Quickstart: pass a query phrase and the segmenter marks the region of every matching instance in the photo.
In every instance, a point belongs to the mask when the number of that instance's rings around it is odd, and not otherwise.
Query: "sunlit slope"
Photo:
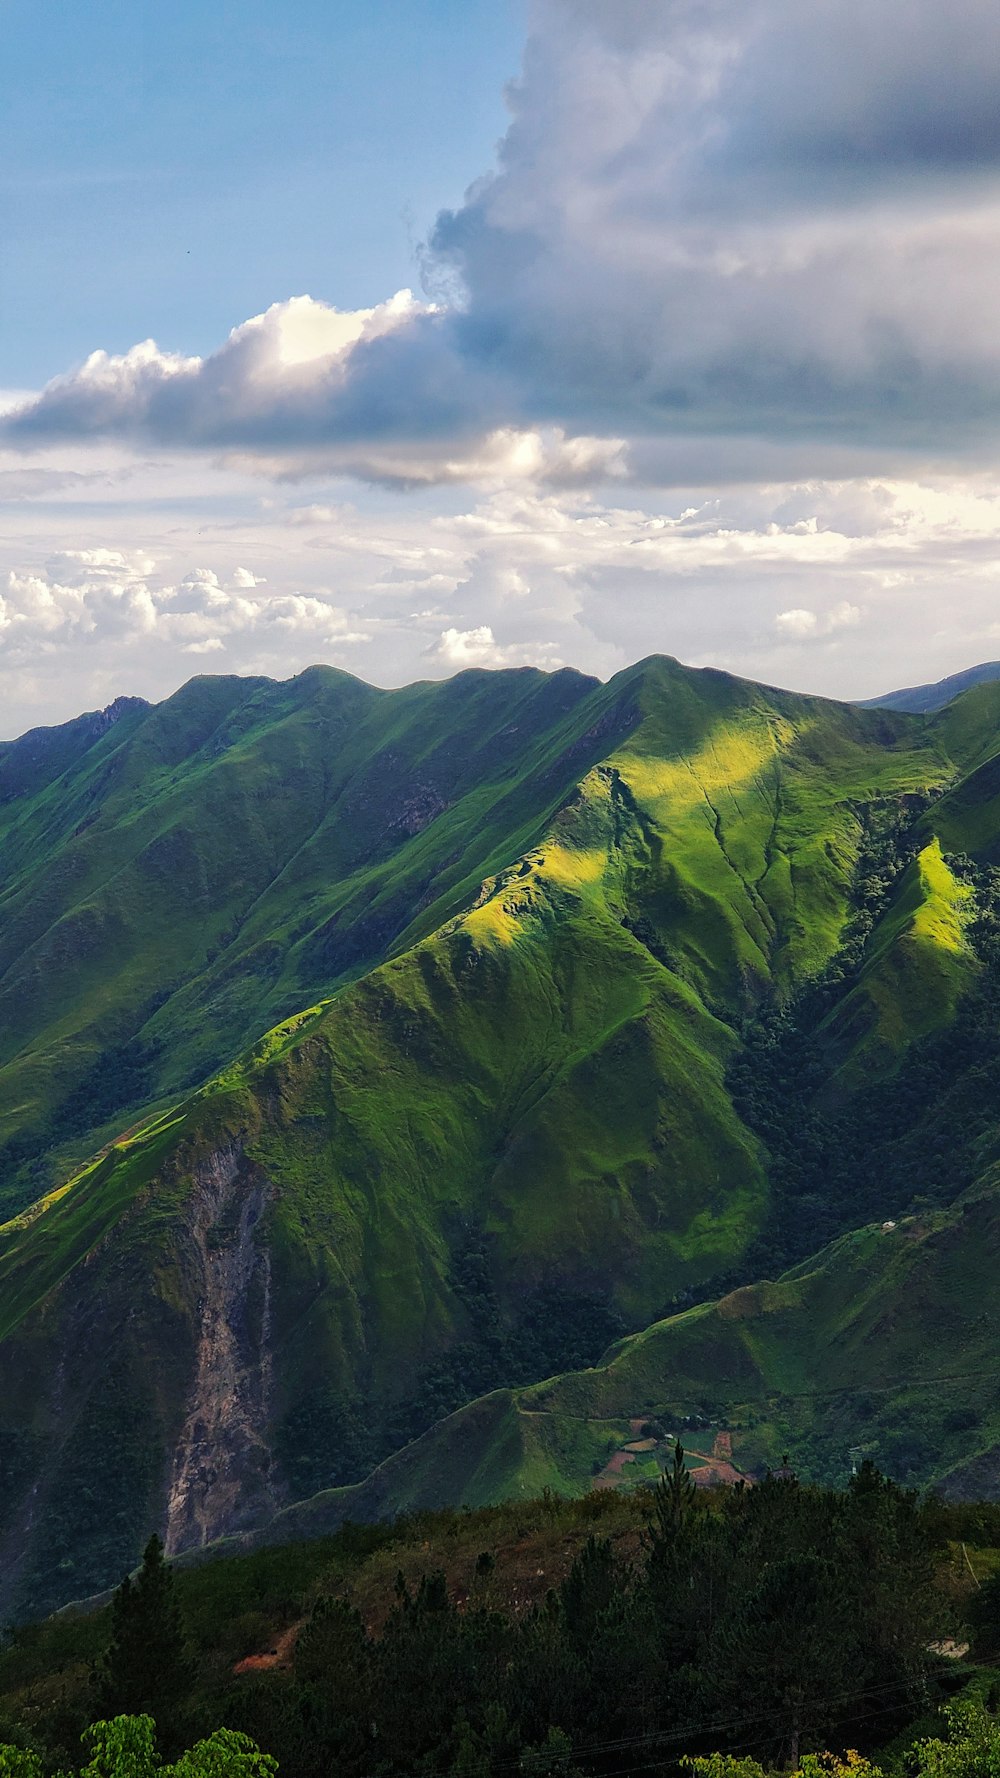
[[[339,672],[316,668],[285,684],[239,679],[197,679],[161,706],[128,708],[98,736],[52,731],[0,751],[0,1102],[7,1176],[25,1201],[36,1160],[54,1141],[78,1140],[116,1114],[192,1086],[279,1018],[317,998],[466,901],[486,870],[529,844],[580,774],[633,719],[626,700],[573,673],[467,673],[450,682],[383,694]]]
[[[872,936],[857,983],[841,999],[818,1030],[831,1062],[843,1061],[831,1074],[831,1089],[841,1094],[873,1077],[891,1071],[910,1044],[950,1023],[962,994],[968,991],[977,973],[977,961],[966,932],[974,910],[974,891],[948,867],[936,835],[910,863],[888,908]]]
[[[554,839],[524,869],[485,883],[481,905],[287,1030],[278,1031],[160,1127],[127,1143],[0,1234],[0,1292],[6,1335],[0,1351],[8,1457],[7,1528],[32,1598],[91,1588],[151,1522],[172,1522],[165,1494],[192,1384],[225,1389],[228,1354],[205,1351],[202,1312],[207,1298],[239,1333],[239,1376],[268,1383],[256,1422],[212,1460],[240,1477],[238,1524],[266,1515],[290,1488],[276,1460],[270,1477],[260,1472],[259,1451],[325,1387],[383,1437],[455,1342],[484,1343],[484,1313],[514,1323],[555,1288],[609,1304],[634,1326],[680,1289],[736,1260],[759,1226],[767,1195],[758,1147],[735,1117],[722,1078],[734,1036],[623,927],[602,875],[615,816],[608,779],[595,772]],[[469,1279],[461,1260],[470,1232],[480,1235],[489,1277]],[[82,1471],[101,1477],[99,1510],[79,1518]],[[34,1550],[18,1497],[45,1476],[31,1503],[33,1523],[47,1526]],[[259,1188],[261,1211],[248,1240],[239,1235],[240,1206]],[[231,1501],[220,1499],[209,1529],[232,1529]],[[254,1256],[267,1250],[266,1280]]]
[[[641,721],[607,762],[621,785],[622,800],[634,803],[641,840],[632,855],[630,889],[664,945],[705,996],[735,1010],[755,1003],[762,980],[784,989],[818,969],[836,949],[847,914],[847,893],[858,847],[858,808],[878,797],[899,797],[946,782],[953,769],[944,739],[910,719],[759,687],[717,672],[693,673],[663,659],[631,670],[639,677]]]

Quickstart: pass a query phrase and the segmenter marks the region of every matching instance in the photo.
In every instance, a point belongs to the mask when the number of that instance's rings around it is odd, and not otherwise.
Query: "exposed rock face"
[[[119,696],[101,711],[94,713],[91,718],[92,732],[97,737],[104,734],[124,716],[133,711],[143,710],[151,708],[147,700],[133,696]]]
[[[236,1147],[221,1149],[196,1170],[190,1213],[191,1262],[199,1279],[200,1321],[195,1376],[186,1418],[173,1458],[167,1510],[166,1549],[172,1555],[249,1525],[273,1508],[270,1454],[266,1438],[272,1370],[270,1348],[271,1255],[258,1233],[267,1198],[267,1181]]]
[[[446,800],[435,787],[429,784],[417,784],[411,794],[404,799],[401,807],[389,824],[389,832],[411,837],[421,832],[448,807]]]

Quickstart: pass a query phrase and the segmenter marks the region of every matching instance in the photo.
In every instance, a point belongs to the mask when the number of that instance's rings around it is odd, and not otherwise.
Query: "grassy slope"
[[[132,709],[98,737],[53,731],[26,754],[22,745],[0,753],[0,1117],[16,1161],[69,1134],[80,1156],[116,1082],[93,1078],[104,1050],[129,1044],[145,1065],[122,1106],[164,1099],[202,1079],[276,1020],[325,994],[465,903],[487,870],[528,844],[580,774],[631,721],[626,697],[610,698],[579,674],[467,673],[448,683],[383,694],[330,669],[314,669],[289,682],[197,679],[160,707]]]
[[[628,1441],[630,1420],[652,1418],[676,1425],[693,1416],[731,1430],[734,1463],[751,1470],[778,1463],[785,1451],[807,1479],[843,1481],[858,1450],[887,1467],[936,1481],[958,1499],[995,1495],[1000,1478],[1000,1395],[995,1368],[995,1276],[1000,1253],[1000,1180],[995,1173],[944,1213],[855,1231],[776,1282],[749,1286],[661,1322],[617,1344],[595,1368],[520,1390],[500,1391],[456,1413],[354,1488],[337,1490],[285,1510],[267,1531],[268,1538],[311,1535],[349,1518],[377,1517],[441,1502],[476,1507],[493,1500],[537,1494],[544,1487],[572,1495],[590,1488],[595,1462]],[[695,1447],[712,1444],[710,1430],[683,1435]]]
[[[812,972],[835,950],[844,921],[862,801],[941,783],[952,770],[947,736],[910,719],[813,701],[655,659],[596,689],[567,676],[477,675],[393,695],[391,736],[381,695],[334,675],[251,689],[209,680],[188,688],[204,737],[194,758],[187,706],[134,717],[129,746],[102,765],[101,740],[86,755],[86,772],[109,774],[84,841],[122,795],[136,843],[113,871],[99,848],[52,874],[73,887],[72,927],[154,879],[162,839],[162,899],[133,895],[134,932],[109,918],[124,965],[107,986],[108,1017],[156,922],[181,902],[170,942],[192,956],[183,860],[202,853],[217,830],[225,843],[202,892],[208,911],[239,874],[241,911],[223,968],[241,984],[235,1001],[209,963],[151,1020],[181,1021],[170,1055],[240,1028],[255,946],[270,943],[280,962],[257,1006],[303,1005],[310,958],[352,907],[361,926],[383,896],[399,902],[381,940],[398,954],[309,1014],[286,1021],[169,1116],[127,1141],[0,1235],[0,1284],[8,1333],[0,1352],[9,1448],[8,1535],[21,1535],[16,1500],[44,1466],[50,1516],[90,1461],[100,1476],[109,1458],[87,1446],[88,1427],[136,1421],[132,1467],[121,1468],[121,1543],[134,1545],[163,1497],[164,1453],[178,1433],[198,1328],[198,1287],[183,1236],[194,1174],[210,1156],[239,1147],[267,1179],[275,1416],[307,1400],[321,1379],[383,1407],[471,1325],[452,1270],[457,1235],[481,1228],[493,1285],[506,1318],[553,1277],[611,1298],[633,1326],[650,1320],[677,1290],[738,1262],[767,1205],[761,1153],[734,1113],[723,1079],[739,1016],[772,981],[781,988]],[[47,787],[48,850],[74,861],[82,791],[62,778]],[[312,798],[312,824],[287,868],[275,871],[276,830]],[[100,1512],[89,1540],[74,1532],[83,1589],[111,1559]],[[335,800],[310,790],[319,767],[306,739],[319,727],[345,785]],[[914,907],[896,910],[900,936],[925,918],[924,884],[939,893],[940,868],[921,865]],[[88,1009],[86,948],[75,947],[65,998]],[[267,816],[267,889],[253,901],[257,827]],[[41,829],[11,826],[27,880]],[[551,1461],[536,1433],[522,1461],[536,1480]],[[488,1451],[480,1474],[484,1499],[506,1471]],[[434,813],[428,787],[443,784],[449,768],[453,802]],[[391,827],[402,809],[422,827],[402,840]]]
[[[844,1058],[832,1076],[837,1092],[849,1091],[874,1075],[890,1073],[909,1044],[951,1022],[959,999],[973,981],[978,965],[963,931],[975,900],[971,888],[957,879],[943,857],[937,833],[909,865],[887,911],[873,935],[857,984],[842,998],[820,1030],[832,1058]]]

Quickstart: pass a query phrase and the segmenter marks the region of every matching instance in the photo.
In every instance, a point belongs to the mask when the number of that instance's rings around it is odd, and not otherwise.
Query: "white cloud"
[[[462,631],[454,627],[442,631],[436,642],[425,651],[428,655],[455,669],[477,666],[496,666],[501,664],[502,655],[496,644],[492,629],[484,625],[470,630]]]
[[[425,279],[444,301],[420,302],[407,291],[355,312],[304,295],[273,303],[203,359],[145,341],[120,355],[99,351],[7,414],[2,426],[23,451],[45,440],[107,438],[217,453],[276,477],[333,471],[410,488],[501,480],[547,487],[817,476],[871,469],[878,451],[898,476],[907,453],[976,450],[1000,437],[1000,338],[994,321],[1000,269],[1000,38],[990,0],[814,0],[669,0],[533,0],[523,75],[511,88],[512,119],[494,171],[476,181],[458,210],[441,215],[424,254]]]
[[[779,614],[776,619],[776,626],[782,634],[798,639],[817,633],[819,621],[815,612],[802,608],[793,608]]]
[[[776,627],[783,636],[797,640],[803,640],[807,638],[828,636],[837,630],[858,625],[862,619],[861,608],[844,600],[821,614],[806,608],[793,608],[778,614],[775,620]]]
[[[286,676],[316,661],[331,661],[377,683],[396,684],[469,665],[569,664],[603,675],[656,650],[767,681],[845,696],[863,696],[949,672],[996,653],[996,589],[1000,547],[1000,470],[962,477],[934,474],[683,486],[656,496],[634,489],[597,492],[498,480],[469,493],[458,487],[395,494],[322,483],[308,512],[298,491],[183,458],[159,455],[119,485],[118,500],[63,506],[61,494],[11,510],[0,557],[0,706],[7,735],[105,703],[122,691],[161,697],[197,670]],[[800,636],[775,617],[797,611],[817,620]],[[45,467],[60,468],[59,452],[52,446]]]
[[[425,649],[425,656],[453,671],[474,667],[493,668],[526,665],[536,665],[551,668],[562,664],[556,654],[556,645],[542,641],[532,644],[497,645],[491,626],[482,625],[465,631],[453,627],[443,630],[436,640]]]
[[[256,671],[262,652],[280,673],[299,648],[320,656],[368,639],[369,630],[326,591],[285,591],[272,596],[259,591],[264,579],[246,569],[227,586],[211,566],[193,566],[176,581],[164,573],[152,557],[140,551],[103,548],[58,550],[36,571],[9,570],[0,600],[0,680],[45,665],[75,683],[85,683],[93,667],[88,657],[99,657],[98,678],[110,664],[125,678],[138,673],[147,684],[147,660],[155,651],[159,673],[181,678],[179,656],[225,654],[232,667]]]

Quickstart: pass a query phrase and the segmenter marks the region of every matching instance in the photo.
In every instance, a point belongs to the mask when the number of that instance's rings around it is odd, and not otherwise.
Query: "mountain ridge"
[[[1000,680],[1000,660],[980,664],[957,672],[941,680],[890,692],[873,699],[861,700],[861,707],[887,708],[915,714],[926,714],[940,709],[975,685]]]
[[[314,894],[331,895],[330,860],[362,857],[354,903],[363,921],[381,882],[401,911],[381,949],[309,1000],[304,976],[275,978],[293,1008],[181,1095],[136,1094],[140,1123],[88,1162],[60,1168],[67,1146],[52,1150],[48,1195],[20,1201],[0,1232],[0,1543],[7,1609],[38,1608],[103,1585],[156,1522],[178,1550],[253,1528],[337,1467],[350,1480],[492,1386],[593,1363],[615,1335],[656,1325],[675,1297],[741,1269],[773,1229],[788,1172],[774,1124],[733,1097],[737,1058],[772,1092],[749,1038],[767,1007],[782,1008],[819,980],[831,1002],[819,1025],[822,1066],[840,1097],[893,1078],[912,1045],[950,1030],[984,968],[971,937],[985,894],[958,855],[990,853],[1000,687],[930,718],[861,710],[651,658],[604,685],[524,670],[369,696],[345,675],[250,693],[205,679],[127,732],[125,743],[40,791],[0,832],[0,850],[50,896],[76,887],[80,841],[101,831],[139,836],[134,859],[181,830],[208,848],[205,908],[257,833],[256,794],[273,827],[308,784],[342,783],[317,856],[308,835],[278,874],[282,894],[245,915],[239,931],[278,950],[282,969],[316,927]],[[206,1006],[225,1046],[225,983],[216,972],[202,999],[176,989],[164,1009],[201,1041]],[[190,882],[174,838],[158,920]],[[234,981],[256,983],[247,948],[228,959]],[[7,1067],[11,1093],[25,1081],[23,1043]],[[120,943],[94,978],[111,994]],[[401,792],[413,832],[393,830]],[[131,882],[118,854],[112,886]]]

